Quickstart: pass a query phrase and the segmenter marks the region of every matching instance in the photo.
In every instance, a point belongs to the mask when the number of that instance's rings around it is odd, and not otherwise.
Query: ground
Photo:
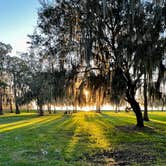
[[[39,166],[49,166],[88,165],[96,166],[109,165],[109,166],[118,165],[150,165],[148,166],[159,165],[163,166],[166,165],[166,112],[151,112],[150,117],[151,121],[145,123],[145,129],[140,129],[134,128],[135,123],[135,117],[132,112],[128,113],[123,112],[119,113],[109,112],[103,112],[101,115],[93,112],[82,112],[70,115],[63,115],[61,112],[54,115],[48,115],[41,117],[38,116],[34,113],[23,113],[19,115],[7,114],[0,117],[0,166]]]

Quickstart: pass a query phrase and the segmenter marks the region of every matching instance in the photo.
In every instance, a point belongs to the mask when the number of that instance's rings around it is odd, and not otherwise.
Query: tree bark
[[[101,113],[101,111],[100,104],[97,104],[96,109],[96,113]]]
[[[18,106],[16,93],[16,89],[14,89],[15,93],[14,91],[15,99],[15,112],[16,114],[20,114],[19,106]]]
[[[15,112],[16,114],[20,114],[19,105],[18,107],[17,101],[15,101],[15,105],[16,109]],[[17,99],[16,98],[16,100],[17,100]]]
[[[11,98],[10,101],[10,113],[13,113],[12,100]]]
[[[139,104],[135,99],[136,98],[133,98],[130,103],[131,106],[136,116],[137,122],[136,126],[139,127],[144,127],[143,119],[141,110]]]
[[[149,121],[148,112],[148,106],[147,93],[147,85],[146,78],[146,74],[144,74],[144,119],[145,121]]]
[[[49,114],[51,114],[52,113],[51,108],[51,107],[48,103],[47,105],[47,109]]]
[[[143,117],[142,114],[141,109],[138,102],[136,101],[135,96],[135,86],[132,82],[128,82],[128,88],[126,92],[126,95],[128,103],[132,106],[131,107],[133,110],[136,116],[137,123],[136,126],[140,128],[144,127]]]
[[[97,92],[96,97],[97,95],[97,99],[96,103],[97,101],[96,106],[96,113],[101,113],[101,108],[102,100],[101,102],[102,97],[101,93],[101,89],[100,88]]]
[[[27,113],[29,113],[29,104],[27,104]]]
[[[56,107],[54,103],[54,110],[53,112],[55,115],[56,111]]]
[[[118,113],[119,112],[118,105],[116,102],[115,107],[115,112]]]
[[[44,115],[44,111],[43,110],[42,105],[39,105],[39,116],[43,116]]]
[[[16,84],[15,75],[13,75],[14,79],[13,84],[14,84],[13,88],[14,86],[14,92],[15,106],[15,112],[16,114],[20,114],[20,111],[18,106],[17,97],[17,91]]]
[[[164,110],[164,98],[162,101],[162,113]]]
[[[73,103],[73,113],[77,113],[78,112],[77,109],[77,104],[76,99]]]
[[[0,115],[3,115],[3,109],[2,102],[3,104],[2,99],[2,94],[0,94]]]

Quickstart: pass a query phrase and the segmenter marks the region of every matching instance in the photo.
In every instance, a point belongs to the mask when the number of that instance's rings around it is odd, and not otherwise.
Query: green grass
[[[63,165],[67,166],[80,165],[124,165],[157,165],[166,166],[166,112],[154,112],[150,113],[150,117],[151,121],[145,123],[145,128],[141,130],[134,128],[135,122],[135,116],[131,113],[124,113],[105,112],[101,114],[97,114],[92,112],[82,112],[70,115],[63,115],[61,112],[54,115],[48,115],[41,117],[38,116],[34,113],[24,113],[19,115],[7,114],[0,117],[0,166],[32,166],[30,165],[39,166],[48,166]]]

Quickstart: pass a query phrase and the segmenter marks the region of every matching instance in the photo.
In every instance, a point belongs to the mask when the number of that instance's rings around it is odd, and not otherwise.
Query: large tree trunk
[[[25,105],[27,106],[27,112],[28,114],[30,110],[29,109],[29,104]]]
[[[119,108],[117,102],[115,105],[115,112],[118,113],[119,112]]]
[[[100,88],[97,92],[97,96],[96,94],[97,98],[96,105],[96,113],[101,113],[101,105],[103,102],[103,98],[102,93]]]
[[[73,106],[73,113],[77,113],[78,111],[77,110],[77,106]]]
[[[101,113],[101,108],[99,103],[97,103],[96,108],[96,113]]]
[[[14,92],[15,106],[15,112],[16,114],[20,114],[20,112],[17,99],[17,90],[15,82],[16,82],[15,79],[15,74],[14,76],[14,83],[13,81],[14,85]]]
[[[9,103],[10,105],[10,113],[13,113],[12,100],[11,98],[9,102],[11,103]]]
[[[2,102],[3,104],[2,99],[2,94],[0,94],[0,115],[3,115],[3,109]]]
[[[131,107],[133,110],[136,116],[137,123],[136,126],[141,128],[145,126],[144,125],[142,114],[141,109],[138,102],[136,101],[135,96],[135,85],[130,82],[128,84],[128,88],[126,92],[126,95],[128,103],[132,106]]]
[[[162,113],[164,110],[164,103],[165,105],[164,99],[162,99]]]
[[[53,112],[55,115],[56,111],[56,105],[54,103],[54,110]]]
[[[135,99],[136,98],[134,98],[130,100],[130,104],[136,116],[137,122],[136,126],[139,127],[144,127],[143,119],[141,110],[139,104]]]
[[[159,72],[156,84],[156,89],[159,94],[160,94],[160,85],[162,81],[162,79],[164,76],[165,68],[162,62],[161,60],[159,68]]]
[[[44,113],[42,105],[39,105],[39,116],[43,116],[44,114]]]
[[[148,112],[148,106],[147,93],[147,85],[146,78],[146,74],[144,74],[144,119],[145,121],[149,121]]]
[[[15,101],[15,107],[16,107],[15,112],[16,114],[20,114],[19,106],[18,106],[17,101]],[[17,99],[16,99],[17,100]]]
[[[47,104],[47,109],[49,114],[51,114],[52,113],[50,104]]]
[[[15,96],[15,112],[16,114],[20,114],[20,112],[17,100],[16,92],[14,92]],[[14,91],[16,91],[15,89]]]

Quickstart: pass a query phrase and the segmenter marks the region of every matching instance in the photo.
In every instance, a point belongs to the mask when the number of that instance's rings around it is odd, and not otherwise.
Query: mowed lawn
[[[146,127],[142,130],[134,128],[135,122],[135,116],[131,113],[127,113],[123,112],[119,113],[109,112],[103,112],[101,115],[93,112],[81,112],[70,115],[63,115],[61,112],[53,115],[46,115],[42,117],[37,116],[35,113],[23,113],[19,115],[7,114],[0,117],[0,166],[32,166],[30,165],[39,166],[37,165],[44,166],[72,165],[84,165],[129,165],[159,165],[166,166],[166,112],[154,112],[150,113],[150,117],[151,121],[145,123]]]

